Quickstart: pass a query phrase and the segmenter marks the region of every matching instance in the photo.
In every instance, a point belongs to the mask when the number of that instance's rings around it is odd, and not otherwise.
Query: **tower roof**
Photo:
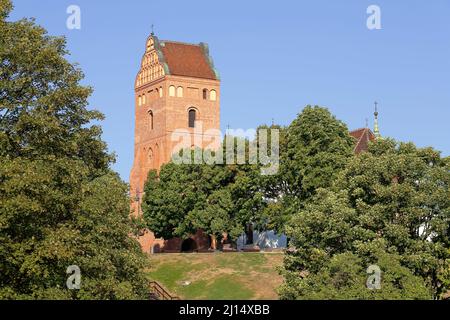
[[[218,76],[213,66],[212,59],[210,58],[207,45],[203,43],[197,44],[190,44],[171,41],[160,41],[161,51],[168,66],[169,72],[172,75],[218,80]]]
[[[374,141],[376,137],[375,136],[373,132],[368,128],[362,128],[350,132],[350,135],[355,138],[357,142],[355,146],[354,153],[358,154],[364,151],[368,150],[369,141]]]
[[[148,38],[146,44],[146,49],[141,61],[141,65],[136,78],[135,86],[138,88],[151,82],[160,79],[166,75],[171,75],[206,79],[219,80],[219,75],[214,66],[213,61],[209,54],[208,44],[203,43],[193,44],[171,41],[160,40],[152,33]]]

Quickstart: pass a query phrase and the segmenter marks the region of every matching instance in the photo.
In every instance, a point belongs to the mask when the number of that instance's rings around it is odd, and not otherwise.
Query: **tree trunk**
[[[246,245],[253,245],[253,240],[254,242],[253,235],[253,224],[249,224],[247,225],[246,236]]]

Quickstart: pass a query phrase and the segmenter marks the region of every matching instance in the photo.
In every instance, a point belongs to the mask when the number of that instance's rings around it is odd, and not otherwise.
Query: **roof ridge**
[[[180,44],[185,45],[196,46],[200,47],[201,45],[199,42],[198,44],[192,43],[178,41],[168,40],[159,40],[161,44],[162,43],[169,43]]]
[[[362,134],[361,135],[357,142],[354,150],[356,150],[359,146],[362,141],[363,141],[363,137],[366,135],[365,132],[366,131],[364,128],[364,133]]]
[[[167,63],[170,74],[175,75],[187,76],[197,78],[202,78],[216,80],[220,80],[209,53],[208,45],[203,42],[197,44],[175,41],[160,40],[161,53],[162,53],[164,60]]]
[[[368,150],[368,145],[370,141],[374,141],[375,137],[374,134],[370,128],[366,127],[367,128],[361,128],[350,132],[350,133],[356,140],[357,138],[356,143],[354,148],[354,152],[357,153]]]
[[[362,128],[355,129],[350,131],[350,134],[352,132],[356,132],[357,131],[369,129],[370,131],[370,128],[364,127],[360,127]]]

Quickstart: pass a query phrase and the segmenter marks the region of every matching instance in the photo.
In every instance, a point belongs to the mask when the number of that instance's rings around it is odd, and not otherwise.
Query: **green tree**
[[[282,234],[291,217],[315,195],[317,189],[329,187],[349,160],[353,157],[354,140],[349,134],[348,128],[342,121],[338,120],[325,108],[317,106],[312,107],[308,105],[287,128],[282,128],[280,140],[280,170],[277,175],[266,178],[265,197],[274,200],[267,206],[267,215],[270,216],[271,226]]]
[[[300,275],[288,274],[289,282],[289,286],[285,284],[282,289],[282,298],[287,299],[320,300],[342,300],[357,299],[366,300],[373,299],[390,300],[395,299],[399,300],[412,299],[431,299],[431,293],[420,276],[414,275],[412,271],[401,265],[399,255],[394,254],[380,253],[375,260],[371,260],[370,263],[376,262],[376,265],[382,270],[381,279],[381,288],[369,290],[366,285],[367,280],[370,274],[366,272],[369,265],[367,260],[360,257],[356,254],[347,251],[343,253],[335,254],[315,273],[310,274],[305,272]]]
[[[249,223],[253,223],[256,229],[260,228],[267,222],[262,215],[265,202],[259,185],[260,167],[255,164],[193,164],[178,164],[171,162],[162,166],[158,177],[155,171],[150,172],[144,188],[145,194],[142,207],[147,225],[157,236],[166,238],[185,237],[194,233],[199,229],[220,239],[224,232],[228,234],[233,242],[244,232]],[[193,163],[196,151],[186,150],[190,155]],[[244,140],[247,157],[249,142]],[[237,142],[237,137],[226,137]],[[226,142],[221,146],[225,148]]]
[[[325,108],[317,106],[312,107],[308,105],[289,126],[286,131],[286,149],[283,153],[282,162],[282,171],[283,177],[287,184],[286,190],[288,195],[293,195],[300,202],[307,200],[314,196],[317,189],[329,187],[353,155],[354,144],[354,140],[349,134],[348,128],[342,121],[338,120]]]
[[[135,230],[129,215],[129,204],[126,185],[108,168],[114,158],[106,151],[106,145],[101,139],[101,127],[89,123],[102,119],[101,113],[87,109],[87,100],[92,90],[79,84],[84,74],[65,59],[67,52],[64,38],[50,36],[32,21],[24,19],[16,22],[7,22],[6,19],[12,7],[10,1],[0,0],[0,269],[0,299],[107,299],[146,298],[147,284],[142,271],[146,261],[137,242],[130,236]],[[81,270],[81,290],[67,290],[66,285],[67,275],[66,270],[69,265],[78,265]]]
[[[416,147],[411,143],[397,143],[391,140],[379,140],[370,146],[370,151],[352,159],[330,189],[320,189],[312,202],[295,215],[287,229],[292,245],[296,248],[286,255],[284,268],[285,282],[280,290],[282,298],[299,298],[318,297],[331,299],[338,298],[377,298],[388,299],[411,298],[439,298],[448,290],[449,260],[450,175],[448,158],[442,158],[438,152],[430,148],[422,149]],[[368,293],[365,288],[365,269],[372,264],[380,266],[384,276],[381,289]],[[341,269],[350,274],[344,284],[332,280]]]
[[[157,236],[169,239],[175,237],[186,237],[200,229],[209,234],[219,236],[228,229],[229,219],[230,194],[223,190],[232,178],[226,167],[220,166],[212,166],[205,164],[176,164],[171,162],[162,166],[158,177],[155,171],[150,171],[144,189],[145,193],[142,206],[144,218],[149,229],[153,231]],[[212,211],[217,208],[217,212]]]

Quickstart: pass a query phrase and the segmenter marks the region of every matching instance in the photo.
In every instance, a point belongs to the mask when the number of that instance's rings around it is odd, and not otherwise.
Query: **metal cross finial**
[[[151,35],[154,35],[154,26],[152,23],[151,28]]]
[[[374,102],[375,106],[375,112],[378,113],[377,109],[378,103],[377,101]]]

